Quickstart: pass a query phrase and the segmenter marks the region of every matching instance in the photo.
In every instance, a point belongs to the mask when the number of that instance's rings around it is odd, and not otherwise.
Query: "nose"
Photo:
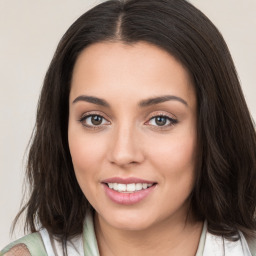
[[[138,137],[139,136],[138,131],[136,132],[135,128],[122,126],[122,127],[117,128],[112,138],[111,138],[109,154],[109,159],[112,164],[115,164],[121,167],[126,167],[132,164],[136,164],[141,163],[144,159],[143,151],[142,149],[142,145]]]

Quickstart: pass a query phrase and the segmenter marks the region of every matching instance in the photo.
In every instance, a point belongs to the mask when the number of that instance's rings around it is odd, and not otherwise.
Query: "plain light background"
[[[34,125],[37,103],[44,76],[60,38],[71,24],[84,12],[98,3],[104,1],[97,0],[0,0],[0,249],[11,241],[23,235],[22,228],[18,228],[14,236],[10,237],[9,233],[12,221],[19,209],[22,196],[22,184],[24,175],[25,151]],[[189,0],[193,4],[206,14],[221,31],[231,51],[242,85],[243,90],[252,116],[256,120],[256,17],[256,0]]]

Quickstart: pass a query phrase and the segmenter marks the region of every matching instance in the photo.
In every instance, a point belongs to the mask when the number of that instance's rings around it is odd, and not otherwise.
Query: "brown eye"
[[[167,118],[162,116],[158,116],[157,118],[156,116],[156,124],[160,126],[162,126],[166,124],[167,120]]]
[[[82,125],[87,127],[90,128],[95,128],[99,127],[103,125],[109,124],[109,123],[105,118],[100,115],[94,115],[90,114],[92,115],[86,115],[82,117],[79,121]]]
[[[165,115],[158,115],[153,117],[149,120],[149,122],[148,123],[153,126],[160,127],[166,127],[174,125],[179,122],[177,121],[179,120],[177,120]]]
[[[97,115],[92,115],[91,117],[91,121],[93,125],[99,125],[103,122],[102,121],[103,118]]]

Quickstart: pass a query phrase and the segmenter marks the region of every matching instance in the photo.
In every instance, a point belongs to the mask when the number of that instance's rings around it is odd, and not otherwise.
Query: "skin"
[[[84,194],[95,210],[95,227],[98,244],[101,255],[155,255],[156,250],[161,255],[195,255],[198,245],[203,224],[196,222],[192,216],[188,214],[188,198],[194,185],[196,157],[196,143],[197,139],[196,128],[196,98],[194,88],[189,75],[185,68],[172,56],[165,51],[153,45],[143,42],[127,45],[121,42],[101,42],[89,46],[81,53],[76,62],[71,82],[68,136],[71,155],[77,180]],[[157,182],[155,187],[149,195],[141,201],[132,205],[122,205],[114,202],[106,195],[102,181],[114,177],[134,177]],[[145,107],[137,106],[141,100],[164,95],[172,95],[183,100],[174,99]],[[77,99],[81,95],[95,96],[108,102],[110,108],[81,100]],[[100,125],[89,117],[80,119],[90,114],[95,114],[103,117]],[[164,125],[160,125],[155,118],[161,114],[176,120],[164,119]],[[97,129],[88,128],[92,126]]]

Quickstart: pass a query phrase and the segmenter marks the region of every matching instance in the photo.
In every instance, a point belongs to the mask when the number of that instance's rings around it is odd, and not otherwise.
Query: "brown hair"
[[[130,45],[143,40],[166,50],[182,63],[190,73],[194,83],[198,104],[198,137],[199,157],[195,185],[191,195],[191,208],[193,212],[199,219],[208,221],[208,230],[214,234],[221,235],[231,239],[241,230],[244,234],[249,235],[256,230],[255,214],[256,198],[256,134],[239,82],[233,62],[228,49],[220,33],[207,17],[185,0],[130,0],[126,1],[110,0],[95,7],[84,14],[70,27],[61,40],[46,75],[38,106],[36,124],[28,158],[27,175],[32,190],[28,201],[19,214],[27,209],[26,224],[30,232],[35,232],[38,222],[51,233],[61,238],[64,243],[69,238],[82,232],[84,216],[86,212],[90,207],[77,182],[74,172],[69,150],[67,135],[69,110],[69,100],[70,84],[73,68],[78,56],[84,48],[91,44],[102,41],[114,41],[119,40]]]

